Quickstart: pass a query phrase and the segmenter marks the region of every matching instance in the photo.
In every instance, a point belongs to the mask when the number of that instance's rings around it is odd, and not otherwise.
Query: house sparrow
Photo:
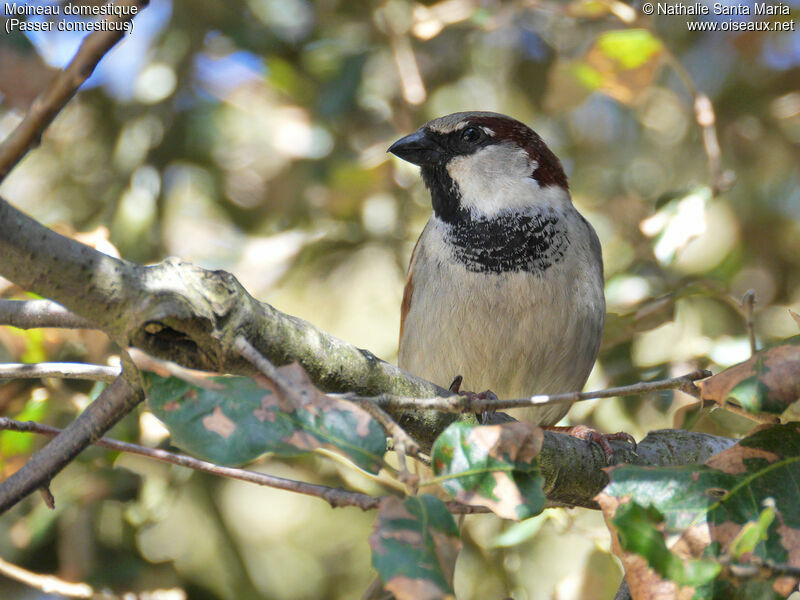
[[[490,112],[460,112],[435,119],[392,145],[388,151],[421,167],[421,176],[431,195],[433,212],[412,253],[402,304],[399,352],[400,367],[446,388],[458,373],[464,376],[464,386],[473,390],[490,390],[503,399],[582,390],[598,354],[605,318],[604,286],[601,247],[594,229],[572,204],[566,176],[559,160],[534,131],[512,117]],[[510,410],[515,418],[545,426],[554,425],[568,412],[568,403]],[[600,443],[608,455],[611,447],[594,432],[585,428],[579,434]]]

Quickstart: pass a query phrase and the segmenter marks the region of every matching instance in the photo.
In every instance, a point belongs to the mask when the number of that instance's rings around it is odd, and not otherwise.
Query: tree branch
[[[109,429],[145,398],[136,368],[127,356],[123,356],[123,373],[65,429],[52,441],[33,455],[25,465],[0,484],[0,515],[36,489],[48,486],[50,480],[80,453],[85,448]]]
[[[69,582],[54,576],[35,573],[8,562],[0,558],[0,574],[42,591],[46,594],[55,594],[71,598],[83,598],[93,600],[145,600],[145,598],[157,598],[160,590],[151,591],[138,594],[127,592],[121,596],[105,591],[99,593],[86,583],[77,583]],[[173,589],[169,591],[171,598],[178,594],[185,598],[183,590]]]
[[[545,480],[545,491],[551,504],[573,505],[595,508],[593,497],[607,484],[605,455],[592,444],[576,438],[545,430],[545,441],[539,460]],[[702,463],[712,455],[732,445],[735,440],[677,430],[665,430],[649,434],[634,453],[626,443],[612,442],[618,462],[654,466],[669,466]],[[470,412],[498,407],[523,406],[532,399],[500,400],[495,404],[480,400],[474,407],[469,399],[461,397],[440,397],[429,399],[395,398],[387,395],[370,398],[355,397],[351,393],[338,396],[361,404],[368,403],[377,407],[390,406],[400,411],[420,405],[439,410],[465,410]],[[651,382],[646,382],[591,392],[535,397],[536,403],[574,401],[596,398],[645,393],[650,391],[678,388],[691,393],[694,380],[707,375],[700,370],[684,376]],[[265,357],[261,356],[252,348],[244,354],[256,362],[262,372],[274,380],[276,369]],[[413,450],[409,454],[414,455],[417,451]]]
[[[220,271],[207,271],[173,259],[148,268],[110,257],[50,231],[0,199],[0,273],[24,288],[52,299],[105,332],[123,347],[135,346],[149,353],[194,368],[220,372],[251,374],[256,370],[234,347],[236,337],[242,335],[268,360],[280,366],[297,359],[321,389],[370,396],[384,393],[411,398],[447,397],[448,391],[411,375],[296,318],[281,313],[251,297],[231,274]],[[124,373],[61,435],[33,456],[29,463],[0,486],[0,512],[31,491],[43,485],[94,438],[101,434],[142,399],[139,383]],[[71,64],[33,104],[22,123],[0,148],[0,179],[7,173],[38,140],[46,127],[88,76],[105,53],[122,37],[120,32],[97,32],[87,37]],[[550,473],[549,481],[566,480],[580,468],[567,473],[558,471],[564,445],[574,444],[573,455],[585,458],[581,464],[602,474],[603,457],[592,463],[593,447],[585,442],[553,434],[546,436],[545,448],[555,448],[550,464],[546,451],[542,457],[543,470]],[[425,445],[457,417],[441,411],[392,411],[402,426]],[[120,5],[143,6],[143,2],[120,0]],[[566,494],[570,498],[587,498],[574,491]],[[573,401],[574,394],[562,400]]]
[[[326,501],[333,508],[351,506],[367,510],[377,509],[383,497],[376,497],[365,494],[327,486],[299,481],[244,469],[221,466],[188,456],[103,437],[95,440],[92,444],[112,450],[144,456],[159,461],[184,467],[218,476],[239,480],[259,485],[293,492],[320,498]],[[50,436],[57,436],[64,430],[33,422],[22,422],[0,416],[0,430],[6,430],[40,434]],[[454,501],[448,503],[449,510],[455,514],[489,513],[488,509],[466,505]]]
[[[433,410],[452,413],[478,413],[516,408],[556,404],[572,404],[576,402],[593,399],[642,394],[651,392],[678,389],[699,398],[699,390],[693,385],[694,381],[711,376],[711,372],[707,370],[697,370],[686,375],[657,381],[645,382],[588,392],[574,392],[550,395],[538,395],[527,398],[511,399],[500,399],[487,397],[452,395],[429,398],[413,398],[394,396],[390,394],[382,394],[376,397],[368,398],[358,397],[351,394],[342,394],[337,397],[359,401],[370,401],[387,411],[398,412],[414,409]]]
[[[538,459],[544,480],[544,491],[549,501],[566,505],[598,509],[593,498],[606,486],[609,480],[605,470],[607,466],[605,455],[597,445],[563,434],[545,431],[544,443]],[[667,429],[652,431],[639,443],[635,452],[626,442],[613,440],[610,443],[614,451],[615,463],[660,467],[702,464],[712,456],[734,445],[737,441],[730,438],[682,430]]]
[[[111,383],[120,375],[120,369],[116,367],[78,363],[39,363],[33,364],[17,363],[0,364],[0,379],[35,378],[47,378],[52,377],[57,378],[90,380]]]
[[[96,328],[91,322],[74,314],[62,306],[49,300],[0,300],[0,324],[13,326],[22,329],[42,328],[46,327],[76,329],[92,329]]]
[[[24,288],[54,300],[76,314],[92,322],[123,347],[134,346],[148,353],[192,368],[227,373],[253,374],[258,371],[233,347],[236,337],[243,334],[261,354],[278,366],[298,360],[315,383],[324,391],[353,392],[364,397],[386,392],[407,397],[447,396],[448,391],[414,376],[295,317],[284,314],[250,296],[232,275],[223,271],[208,271],[174,259],[146,267],[108,256],[45,228],[0,198],[0,274]],[[398,417],[401,425],[422,443],[429,442],[457,417],[432,411],[409,411]]]
[[[549,505],[578,506],[597,508],[592,498],[609,482],[604,469],[606,465],[604,453],[593,444],[567,435],[545,431],[544,445],[538,459],[545,480],[544,487]],[[336,488],[292,480],[238,468],[225,467],[191,457],[107,438],[98,438],[91,443],[117,451],[130,453],[216,475],[321,498],[333,507],[354,506],[367,510],[377,508],[380,498]],[[611,441],[619,462],[649,466],[676,466],[688,464],[701,464],[713,455],[733,445],[735,440],[712,435],[675,430],[652,431],[638,446],[637,452],[633,453],[627,443]],[[62,430],[33,422],[22,422],[0,416],[0,429],[41,434],[52,436],[58,435]],[[452,513],[486,512],[481,507],[471,507],[452,501],[448,506]]]
[[[67,68],[60,71],[48,88],[34,100],[24,119],[0,146],[0,182],[13,169],[29,150],[38,144],[44,131],[55,117],[92,73],[101,59],[124,35],[124,30],[110,27],[106,30],[98,30],[85,37],[79,49]],[[135,7],[136,11],[132,14],[120,15],[110,14],[105,17],[105,21],[111,23],[121,23],[129,21],[147,4],[147,0],[118,0],[114,5],[126,7]]]

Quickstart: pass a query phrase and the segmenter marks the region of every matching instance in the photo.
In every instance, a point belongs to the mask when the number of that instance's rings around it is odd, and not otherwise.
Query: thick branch
[[[598,509],[593,499],[608,483],[605,455],[597,445],[562,434],[545,431],[545,440],[538,460],[545,480],[544,491],[549,501]],[[713,455],[735,444],[737,440],[708,434],[679,430],[666,429],[651,432],[639,443],[634,453],[629,444],[618,441],[610,441],[616,462],[636,465],[665,467],[704,463]]]
[[[24,288],[52,299],[107,333],[121,345],[138,347],[148,353],[189,367],[218,372],[252,374],[258,371],[233,347],[236,337],[243,334],[259,352],[278,366],[298,360],[317,385],[325,391],[352,392],[362,396],[372,396],[386,392],[400,396],[419,397],[446,396],[448,391],[410,374],[316,328],[303,320],[282,313],[252,298],[232,275],[223,271],[208,271],[174,259],[147,268],[110,257],[49,230],[0,199],[0,274]],[[457,417],[440,413],[415,411],[404,413],[401,424],[421,441],[429,441]]]
[[[124,346],[127,314],[135,297],[130,294],[134,280],[141,279],[145,268],[106,255],[44,227],[3,200],[0,200],[0,253],[3,257],[2,275],[25,289],[58,301],[73,313],[90,321],[96,315],[96,324]]]

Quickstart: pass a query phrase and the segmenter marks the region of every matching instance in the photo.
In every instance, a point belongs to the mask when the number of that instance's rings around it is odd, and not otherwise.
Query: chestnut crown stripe
[[[538,134],[519,121],[506,117],[484,116],[476,116],[468,119],[469,124],[488,128],[494,133],[493,140],[497,144],[507,139],[525,150],[531,159],[538,163],[537,169],[532,173],[532,177],[543,187],[556,185],[568,191],[568,182],[561,163],[557,156],[551,151]]]

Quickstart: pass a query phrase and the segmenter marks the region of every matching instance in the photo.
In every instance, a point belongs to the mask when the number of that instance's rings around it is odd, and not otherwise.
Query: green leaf
[[[645,557],[652,568],[666,579],[677,582],[680,586],[696,586],[706,584],[717,576],[721,568],[719,564],[709,560],[689,560],[685,562],[678,556],[669,550],[661,533],[657,528],[663,521],[663,516],[656,508],[642,506],[635,502],[628,502],[621,505],[612,519],[618,535],[622,549],[628,552],[633,552]]]
[[[597,498],[611,528],[618,534],[622,551],[621,557],[629,574],[642,556],[652,570],[635,569],[638,577],[627,577],[631,588],[651,589],[661,585],[696,586],[692,598],[785,598],[798,583],[794,578],[774,576],[750,580],[743,586],[726,569],[713,581],[703,586],[701,581],[710,574],[710,568],[706,563],[693,561],[735,557],[750,554],[763,561],[800,567],[800,504],[797,500],[797,487],[800,480],[800,423],[791,423],[763,429],[743,439],[736,445],[712,457],[706,464],[666,468],[654,468],[626,465],[609,470],[611,482]],[[677,537],[670,550],[683,567],[664,554],[665,539]],[[627,505],[634,505],[655,513],[648,513],[651,530],[644,527],[640,511]],[[763,510],[765,506],[774,512],[774,516]],[[663,515],[663,521],[652,516]]]
[[[437,438],[432,451],[432,463],[435,473],[445,489],[461,502],[487,507],[500,516],[511,519],[524,519],[540,513],[544,509],[545,499],[542,487],[543,481],[536,458],[541,448],[543,437],[541,429],[529,424],[514,422],[490,426],[478,426],[465,423],[453,423]]]
[[[404,500],[394,497],[385,498],[381,503],[374,531],[370,538],[373,566],[377,570],[386,589],[394,594],[397,600],[424,600],[454,599],[453,578],[455,563],[460,547],[459,533],[455,521],[442,501],[430,494],[417,497],[410,497]]]
[[[385,434],[379,424],[360,408],[348,402],[333,399],[319,392],[311,383],[298,364],[280,368],[283,375],[290,378],[296,389],[302,393],[303,402],[297,406],[277,392],[273,386],[263,378],[256,380],[239,377],[215,377],[192,383],[173,377],[167,378],[151,373],[145,373],[150,409],[164,422],[171,434],[173,444],[207,460],[224,465],[241,465],[267,452],[282,456],[296,456],[321,447],[331,449],[344,455],[360,467],[372,472],[379,470],[385,449]]]
[[[747,523],[745,525],[730,544],[729,549],[729,553],[734,559],[739,560],[744,554],[754,552],[758,544],[767,540],[767,531],[775,519],[776,515],[774,508],[768,505],[761,513],[756,521]]]
[[[662,42],[646,29],[624,29],[605,32],[598,37],[597,46],[607,57],[616,61],[625,69],[634,69],[644,65],[664,50]]]
[[[548,518],[546,514],[543,513],[536,516],[519,522],[513,523],[493,539],[490,545],[491,548],[512,547],[523,543],[535,537]]]
[[[6,458],[31,452],[36,441],[35,436],[25,433],[5,430],[0,433],[0,457]],[[19,421],[28,421],[41,422],[47,413],[48,407],[48,402],[39,398],[30,398],[21,412],[12,417]]]

